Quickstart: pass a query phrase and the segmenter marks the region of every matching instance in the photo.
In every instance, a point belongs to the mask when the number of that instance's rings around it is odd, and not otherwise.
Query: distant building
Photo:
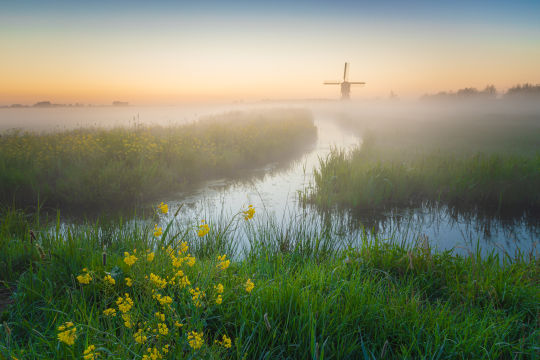
[[[118,101],[113,101],[112,105],[115,106],[128,106],[129,104],[128,102]]]

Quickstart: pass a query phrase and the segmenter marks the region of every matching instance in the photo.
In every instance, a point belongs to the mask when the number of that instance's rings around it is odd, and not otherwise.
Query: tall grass
[[[37,228],[33,219],[19,222],[15,213],[3,213],[2,220],[16,230],[7,242],[19,242],[31,246],[24,236],[27,228],[34,228],[38,250],[17,282],[14,302],[2,316],[0,330],[0,354],[6,358],[80,358],[88,345],[95,345],[102,359],[140,358],[148,353],[146,348],[156,348],[164,358],[246,359],[281,358],[314,359],[434,358],[438,359],[461,358],[534,358],[538,353],[540,294],[538,280],[540,267],[537,258],[519,254],[514,258],[493,253],[482,257],[478,250],[463,258],[450,252],[433,253],[425,240],[413,245],[399,244],[364,233],[356,247],[327,250],[321,243],[340,243],[343,237],[337,231],[322,228],[315,230],[299,218],[281,224],[273,219],[244,220],[242,214],[218,223],[209,222],[210,232],[202,237],[197,236],[197,224],[173,231],[168,225],[160,236],[154,236],[152,222],[147,226],[118,223],[113,226],[81,225],[69,227]],[[192,267],[186,264],[174,269],[167,246],[171,246],[177,253],[183,240],[197,260]],[[130,328],[125,326],[115,301],[127,292],[135,303],[129,313],[135,324]],[[77,329],[77,338],[72,346],[59,342],[57,327],[70,320]],[[253,246],[245,249],[243,256],[234,258],[235,240],[240,233],[247,235]],[[204,345],[198,350],[189,345],[187,335],[190,331],[204,332]],[[185,288],[170,279],[178,268],[190,278],[191,285]],[[173,299],[170,307],[163,307],[154,299],[152,289]],[[188,289],[197,287],[207,293],[199,308]],[[79,283],[75,277],[83,273],[85,267],[93,279],[88,285]],[[162,289],[149,279],[151,272],[169,281]],[[218,255],[234,259],[228,268],[220,271]],[[144,344],[135,343],[134,335],[140,327],[147,337]],[[233,340],[229,350],[216,343],[225,334]],[[130,267],[124,260],[126,251],[135,254],[139,259]],[[219,282],[224,286],[221,305],[214,302],[218,294],[214,288]],[[154,332],[160,322],[169,328],[167,336]],[[108,273],[117,281],[109,286],[102,279]],[[102,311],[115,307],[116,317],[107,317]],[[247,278],[255,283],[252,292],[246,291]],[[145,257],[149,250],[156,254],[151,262]],[[2,262],[14,252],[1,252]],[[154,315],[158,311],[165,314],[165,321]],[[125,276],[133,279],[133,286],[127,286]],[[183,324],[181,328],[174,327],[175,320]],[[162,350],[168,344],[168,354]]]
[[[273,110],[246,112],[237,112],[207,118],[192,124],[168,127],[135,125],[129,128],[117,128],[111,129],[89,128],[49,133],[9,132],[0,135],[0,203],[8,204],[15,203],[18,207],[34,205],[40,201],[48,207],[84,211],[127,207],[150,200],[162,195],[183,189],[187,185],[206,178],[233,174],[240,169],[251,168],[279,159],[290,157],[315,139],[316,131],[310,112],[298,109],[277,109]]]
[[[471,155],[459,155],[443,152],[428,152],[408,157],[402,154],[382,157],[371,144],[365,144],[362,149],[357,149],[348,153],[335,148],[326,159],[320,159],[320,167],[315,171],[313,192],[307,195],[310,200],[323,207],[332,207],[336,204],[356,208],[380,208],[398,206],[416,206],[422,203],[442,203],[451,207],[490,210],[494,213],[500,212],[536,210],[540,208],[540,154],[533,157],[513,155],[501,155],[478,153]]]
[[[540,133],[538,112],[522,111],[518,109],[487,109],[478,106],[470,108],[427,109],[415,115],[397,115],[387,118],[356,118],[352,116],[342,116],[337,119],[340,125],[362,136],[364,142],[360,148],[347,152],[335,148],[329,156],[321,160],[314,178],[314,190],[304,198],[326,208],[338,205],[359,210],[441,204],[459,210],[480,211],[495,214],[507,213],[521,215],[525,212],[538,214],[540,206],[540,148],[538,140]]]

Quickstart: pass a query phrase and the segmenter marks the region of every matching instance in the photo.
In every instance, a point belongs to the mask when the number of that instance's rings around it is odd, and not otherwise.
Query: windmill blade
[[[349,82],[349,84],[357,84],[364,85],[367,83],[363,82]]]
[[[339,85],[342,83],[339,81],[326,81],[322,84],[329,85]]]
[[[345,62],[344,70],[343,81],[345,81],[346,82],[348,78],[348,64],[349,66],[348,62]]]

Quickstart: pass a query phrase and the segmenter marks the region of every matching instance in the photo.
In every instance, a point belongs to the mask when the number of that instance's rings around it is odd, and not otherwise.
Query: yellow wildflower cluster
[[[247,210],[245,211],[243,211],[244,218],[246,221],[251,219],[253,218],[255,214],[255,210],[253,206],[254,205],[249,205]]]
[[[150,281],[157,287],[162,289],[166,287],[167,285],[167,281],[159,276],[153,273],[151,273],[150,276]]]
[[[126,276],[125,281],[126,285],[129,287],[131,287],[133,284],[133,280],[131,278],[127,277]]]
[[[199,225],[199,229],[197,233],[199,237],[203,237],[208,234],[210,230],[209,225],[205,223],[205,220],[202,220],[201,223],[201,225]]]
[[[162,201],[158,206],[158,210],[163,214],[167,214],[168,212],[168,205],[163,203]]]
[[[108,274],[103,278],[104,282],[111,285],[115,285],[116,282],[114,278],[109,274]]]
[[[203,332],[199,333],[195,331],[192,331],[188,333],[188,342],[190,346],[194,349],[198,349],[201,348],[204,343],[203,335],[204,336]]]
[[[77,337],[77,329],[74,325],[73,322],[66,322],[62,325],[61,325],[57,328],[59,332],[57,335],[59,341],[71,346],[72,345],[73,345]]]
[[[122,318],[124,322],[124,326],[127,328],[132,328],[134,325],[134,323],[133,323],[130,315],[128,314],[122,314]]]
[[[157,223],[156,225],[155,223],[154,232],[154,237],[158,237],[161,236],[163,232],[161,227],[158,227]]]
[[[136,342],[140,344],[144,344],[147,340],[147,336],[144,334],[143,329],[139,329],[133,336]]]
[[[84,351],[83,355],[83,359],[86,360],[96,360],[98,356],[99,353],[94,350],[96,349],[95,345],[89,345]]]
[[[103,313],[105,316],[110,317],[108,316],[112,317],[116,316],[116,310],[113,308],[108,308],[104,310]]]
[[[87,268],[84,268],[83,270],[83,274],[77,276],[77,279],[79,283],[84,284],[88,284],[93,280],[90,274],[89,273]]]
[[[232,342],[230,338],[226,335],[224,334],[221,341],[215,340],[215,344],[216,343],[228,349],[232,347]]]
[[[160,304],[162,306],[170,305],[172,302],[172,298],[169,296],[162,296],[161,294],[157,293],[156,293],[152,295],[153,298],[157,300]]]
[[[136,252],[136,248],[134,251],[134,255],[133,253],[131,256],[129,252],[124,252],[124,263],[125,263],[129,266],[131,266],[139,259],[135,256]]]
[[[119,297],[116,302],[117,305],[119,309],[122,313],[126,313],[130,311],[134,304],[128,293],[125,293],[124,297]]]
[[[190,293],[192,296],[192,300],[195,306],[197,307],[201,307],[202,305],[201,301],[204,296],[205,296],[205,292],[200,290],[197,286],[195,289],[190,289]]]
[[[214,288],[217,294],[218,294],[216,298],[215,303],[218,305],[222,304],[223,299],[222,296],[222,295],[224,291],[224,287],[220,282],[218,285],[214,286]]]
[[[175,255],[173,250],[169,247],[167,251],[171,260],[173,267],[177,268],[183,266],[184,262],[191,267],[195,265],[196,259],[190,254],[183,256],[182,255],[188,250],[187,243],[185,246],[181,246],[180,250],[178,252],[178,256]]]
[[[254,287],[254,284],[249,277],[245,284],[245,288],[246,292],[251,293],[251,291],[252,291]]]
[[[148,348],[147,350],[148,354],[143,355],[142,360],[156,360],[163,359],[163,355],[160,353],[158,349],[154,347],[155,348]],[[166,344],[167,348],[164,347],[165,350],[166,348],[168,353],[168,344],[167,346]]]
[[[230,264],[230,261],[226,259],[226,255],[225,254],[221,256],[218,256],[218,261],[217,268],[221,270],[224,270],[228,268]]]
[[[164,320],[165,322],[165,314],[158,312],[157,313],[156,311],[155,316],[163,322]]]
[[[154,252],[148,252],[148,254],[146,256],[148,262],[152,262],[155,256]]]
[[[169,330],[166,324],[164,323],[159,323],[158,326],[158,330],[159,334],[164,335],[164,336],[168,335],[169,331]]]

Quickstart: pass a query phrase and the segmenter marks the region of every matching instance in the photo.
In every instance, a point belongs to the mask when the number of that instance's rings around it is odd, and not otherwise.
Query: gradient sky
[[[0,1],[0,105],[48,100],[55,102],[109,103],[115,99],[140,104],[160,104],[207,100],[215,101],[302,98],[335,98],[340,95],[338,86],[323,86],[322,81],[341,79],[344,61],[350,62],[350,80],[367,81],[367,86],[352,89],[352,98],[386,97],[391,90],[403,97],[416,97],[423,94],[472,86],[480,88],[493,83],[500,91],[518,83],[540,83],[540,1],[447,1],[369,1],[276,1],[268,2],[246,1],[129,1]]]

